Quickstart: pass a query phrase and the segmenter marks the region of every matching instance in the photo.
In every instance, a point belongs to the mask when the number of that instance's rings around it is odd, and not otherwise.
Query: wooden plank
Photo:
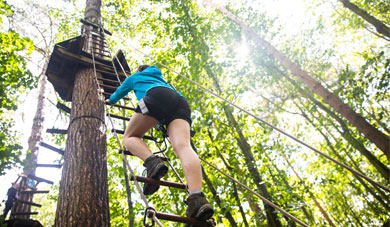
[[[58,134],[67,134],[67,130],[63,129],[47,129],[46,131],[47,133]]]
[[[112,104],[108,102],[106,102],[106,105],[112,105],[112,106],[125,109],[135,111],[135,108],[133,108],[126,106],[116,104]]]
[[[123,120],[130,121],[130,118],[128,117],[121,116],[108,113],[107,112],[106,116],[110,116],[110,117]]]
[[[142,138],[144,139],[156,141],[157,139],[157,138],[149,136],[143,136]],[[122,135],[124,134],[124,130],[112,129],[111,131],[115,133],[115,132],[119,134],[123,134]]]
[[[76,55],[68,51],[64,48],[57,46],[56,49],[58,55],[68,60],[69,61],[77,62],[84,65],[89,67],[93,67],[94,63],[91,57],[89,57],[81,55]],[[101,58],[95,57],[95,63],[96,69],[108,71],[114,73],[115,73],[114,69],[111,62]],[[118,74],[124,79],[126,78],[126,74],[122,72],[117,70]],[[89,54],[84,52],[83,52],[83,54]]]
[[[19,200],[17,200],[17,204],[18,203],[26,204],[32,206],[40,207],[43,205],[35,203],[27,201]]]
[[[103,95],[107,98],[108,98],[113,94],[111,93],[103,92]],[[130,99],[126,97],[125,97],[122,99],[129,101]]]
[[[44,179],[43,178],[37,177],[33,175],[29,174],[28,177],[29,178],[33,180],[35,180],[39,182],[45,182],[43,183],[53,184],[54,182]]]
[[[117,84],[119,85],[121,83],[115,80],[111,80],[103,77],[99,77],[96,79],[103,81],[103,82],[107,82]],[[117,76],[116,75],[115,73],[110,73],[103,70],[96,70],[99,72],[103,74],[108,74],[113,76]]]
[[[71,113],[71,109],[65,105],[59,102],[57,102],[56,106],[59,110],[60,109],[69,114]]]
[[[203,222],[199,221],[194,218],[185,217],[176,215],[168,214],[164,213],[156,212],[156,216],[158,219],[176,222],[192,224],[191,226],[213,227],[215,226],[212,220],[204,221]]]
[[[94,27],[98,29],[100,29],[103,27],[100,27],[100,26],[90,22],[83,19],[81,19],[80,22],[86,25],[89,25]],[[104,34],[105,33],[111,36],[112,34],[111,32],[103,28]]]
[[[12,213],[12,216],[23,215],[38,215],[38,212],[21,212],[17,213]]]
[[[36,190],[32,190],[30,191],[21,191],[21,194],[44,194],[49,193],[49,190],[42,190],[40,191]]]
[[[116,86],[112,86],[104,84],[100,84],[100,87],[111,89],[115,91],[118,87]]]
[[[123,153],[126,155],[134,156],[131,152],[127,150],[123,150]],[[171,160],[167,157],[161,157],[160,155],[160,158],[164,161],[169,161]],[[118,153],[122,154],[122,149],[120,149],[119,148]]]
[[[62,155],[64,155],[64,151],[55,147],[44,142],[40,142],[40,146],[47,148],[58,153]]]
[[[63,166],[60,164],[35,164],[36,167],[40,167],[55,168],[60,168]]]
[[[180,183],[172,182],[161,180],[156,180],[156,179],[139,176],[135,176],[135,179],[140,182],[149,183],[151,184],[164,186],[176,188],[182,189],[186,189],[188,187],[184,184]],[[133,175],[130,179],[130,180],[134,180],[134,176]]]

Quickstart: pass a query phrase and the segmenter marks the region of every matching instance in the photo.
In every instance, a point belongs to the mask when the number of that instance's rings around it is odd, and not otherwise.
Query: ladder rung
[[[108,102],[106,102],[107,105],[111,105],[115,107],[126,109],[130,110],[135,111],[135,108],[133,108],[121,105],[116,104],[112,104]]]
[[[39,167],[55,168],[60,168],[63,166],[60,164],[37,164],[34,166]]]
[[[128,117],[126,117],[112,114],[108,113],[106,115],[111,117],[123,120],[125,120],[129,121],[131,119]]]
[[[156,141],[157,139],[157,138],[149,136],[143,136],[142,138],[144,139]],[[122,134],[123,136],[124,132],[123,130],[113,129],[112,128],[112,132],[117,132],[115,133]]]
[[[43,142],[40,142],[40,146],[47,148],[58,153],[62,155],[64,155],[64,151],[48,144]]]
[[[53,184],[54,182],[48,180],[38,177],[37,177],[33,175],[29,174],[28,177],[29,178],[33,180],[35,180],[39,182],[44,182],[49,184]]]
[[[31,202],[21,200],[17,200],[18,203],[21,203],[33,206],[40,207],[43,205]]]
[[[61,129],[47,129],[46,131],[47,133],[58,134],[67,134],[67,130]]]
[[[22,212],[18,213],[12,213],[12,216],[23,215],[38,215],[38,212]]]
[[[185,189],[188,187],[184,184],[180,183],[172,182],[161,180],[157,180],[152,178],[148,178],[140,176],[135,176],[136,180],[140,182],[149,183],[151,184],[164,186],[177,188],[181,189]],[[129,179],[134,180],[134,178],[133,176]]]
[[[213,221],[211,220],[201,222],[193,218],[185,217],[176,215],[168,214],[164,213],[156,212],[156,217],[159,219],[171,221],[185,223],[193,224],[195,226],[210,227],[214,226],[211,222]]]
[[[110,85],[108,85],[104,84],[100,84],[99,86],[105,88],[116,90],[118,88]]]
[[[43,191],[39,191],[33,190],[31,191],[22,191],[21,194],[38,194],[38,193],[42,194],[49,193],[49,191],[47,190]]]
[[[105,95],[105,97],[109,98],[112,94],[112,93],[103,92],[103,95]],[[129,98],[125,97],[122,99],[127,100],[131,100]]]
[[[123,153],[126,155],[134,156],[132,153],[127,150],[123,150]],[[168,157],[160,156],[161,160],[165,161],[169,161],[170,159]],[[117,152],[121,154],[122,153],[122,149],[118,149],[120,150]]]
[[[115,72],[111,72],[103,70],[96,69],[96,71],[106,75],[115,76],[116,78],[117,74]],[[106,78],[99,77],[96,79],[108,82],[115,83],[119,84],[119,82],[115,80],[111,80]],[[119,75],[119,72],[118,73]]]
[[[69,114],[71,113],[71,109],[65,105],[59,102],[57,102],[56,107],[64,111]]]

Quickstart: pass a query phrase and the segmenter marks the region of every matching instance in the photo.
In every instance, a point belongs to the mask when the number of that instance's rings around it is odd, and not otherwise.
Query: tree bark
[[[64,158],[63,170],[59,193],[55,222],[56,227],[84,226],[88,227],[97,226],[107,227],[110,226],[109,215],[106,152],[106,139],[104,119],[104,102],[103,98],[99,98],[97,85],[94,78],[94,72],[92,68],[81,69],[76,75],[73,93],[70,123],[68,130],[68,138]]]
[[[382,22],[368,13],[351,2],[347,0],[339,0],[343,5],[343,6],[356,14],[362,18],[367,22],[373,26],[374,26],[377,32],[387,37],[388,38],[390,38],[390,28]]]
[[[372,142],[390,159],[390,138],[369,123],[349,106],[342,101],[341,98],[327,89],[309,75],[310,74],[302,69],[265,40],[259,36],[256,32],[235,16],[225,8],[216,4],[211,3],[209,0],[204,0],[204,2],[220,11],[222,13],[240,26],[248,35],[254,39],[267,51],[276,59],[296,76],[315,93],[321,97],[328,104],[338,112],[360,131]]]
[[[99,226],[106,227],[110,226],[108,196],[106,144],[106,129],[104,117],[104,99],[98,92],[97,80],[93,68],[80,68],[76,75],[73,89],[70,122],[68,129],[68,138],[66,146],[62,176],[59,193],[55,222],[55,227],[87,226],[85,227]],[[100,12],[101,0],[87,0],[85,12],[84,16],[87,21],[100,25]],[[91,43],[91,40],[86,40],[86,44]],[[84,32],[89,33],[88,27]],[[97,77],[101,76],[98,72]]]

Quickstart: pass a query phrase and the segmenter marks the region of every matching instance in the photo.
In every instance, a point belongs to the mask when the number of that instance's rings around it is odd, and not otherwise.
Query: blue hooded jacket
[[[161,72],[158,67],[154,66],[150,66],[141,72],[134,73],[132,76],[126,78],[124,81],[110,97],[109,99],[110,103],[114,104],[127,95],[130,91],[134,90],[137,99],[139,100],[143,98],[149,90],[155,87],[166,87],[174,90],[165,80]]]

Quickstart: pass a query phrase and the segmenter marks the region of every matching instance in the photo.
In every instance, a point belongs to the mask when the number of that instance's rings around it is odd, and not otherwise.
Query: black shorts
[[[154,87],[148,91],[144,99],[147,109],[148,107],[149,113],[146,114],[155,118],[163,125],[168,126],[170,122],[176,119],[182,119],[187,121],[191,126],[191,112],[190,107],[188,102],[185,98],[181,96],[175,91],[169,88],[163,87]],[[141,109],[138,105],[134,112],[141,113]]]

